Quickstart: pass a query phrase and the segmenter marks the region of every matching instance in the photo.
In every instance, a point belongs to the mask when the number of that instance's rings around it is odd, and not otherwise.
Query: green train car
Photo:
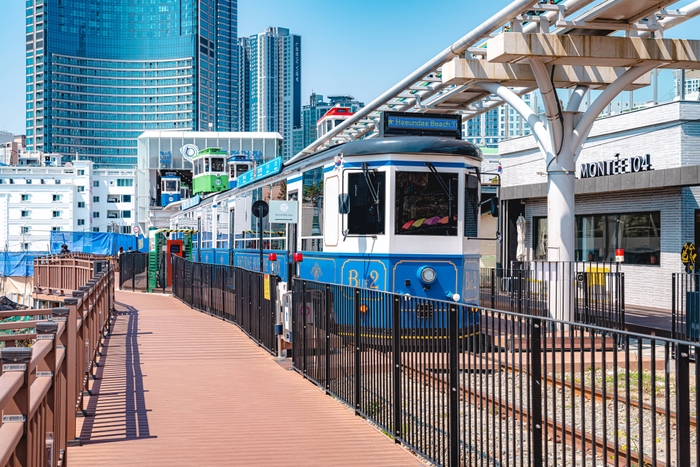
[[[227,166],[228,153],[218,148],[208,148],[201,151],[193,158],[194,172],[192,182],[192,195],[210,193],[223,191],[229,188],[229,178]]]

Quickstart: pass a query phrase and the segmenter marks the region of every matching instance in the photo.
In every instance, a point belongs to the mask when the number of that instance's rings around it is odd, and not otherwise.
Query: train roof
[[[442,155],[465,156],[482,160],[482,152],[478,146],[469,142],[452,138],[439,136],[391,136],[353,141],[335,146],[320,152],[312,154],[303,159],[299,159],[298,162],[331,158],[341,154],[345,157],[367,155],[398,154],[414,154],[418,153]],[[292,164],[286,165],[290,167],[296,163]]]
[[[197,156],[193,157],[193,159],[195,159],[201,156],[214,155],[228,156],[228,153],[220,148],[206,148],[198,152]]]

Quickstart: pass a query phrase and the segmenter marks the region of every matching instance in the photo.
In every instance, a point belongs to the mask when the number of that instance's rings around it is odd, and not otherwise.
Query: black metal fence
[[[673,337],[694,342],[700,342],[700,275],[696,273],[674,273],[672,276],[672,333]]]
[[[571,313],[564,316],[575,322],[617,329],[625,329],[624,276],[616,263],[558,262],[517,262],[510,268],[481,269],[480,292],[480,304],[484,307],[542,317],[552,316],[562,318],[557,312],[570,309]]]
[[[119,287],[120,291],[124,287],[129,288],[133,291],[137,289],[147,289],[147,276],[148,254],[137,251],[128,251],[119,255]]]
[[[386,433],[437,464],[451,467],[465,465],[514,466],[672,465],[685,467],[699,464],[700,448],[697,424],[700,372],[692,370],[689,356],[695,344],[531,315],[470,307],[457,303],[408,298],[391,293],[299,280],[294,282],[292,311],[294,368],[379,426]]]
[[[236,324],[248,335],[271,353],[276,354],[278,346],[275,324],[277,323],[277,286],[280,280],[278,276],[266,275],[230,266],[192,262],[173,255],[172,269],[173,273],[173,294],[191,307]]]

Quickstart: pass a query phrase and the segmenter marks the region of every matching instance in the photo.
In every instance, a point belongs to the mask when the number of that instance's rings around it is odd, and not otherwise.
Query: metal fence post
[[[393,376],[393,389],[394,395],[393,399],[394,403],[393,408],[394,440],[397,444],[402,435],[401,412],[402,403],[401,384],[401,340],[400,317],[400,302],[401,298],[394,295],[392,307],[392,327],[393,355],[393,363],[394,367]]]
[[[535,466],[539,466],[543,465],[543,429],[542,425],[543,421],[542,406],[542,371],[541,350],[542,346],[541,335],[541,327],[542,323],[541,319],[531,318],[531,331],[530,354],[531,379],[530,383],[531,397],[530,399],[532,406],[530,411],[531,415],[532,449],[532,454],[531,465]]]
[[[677,344],[676,359],[676,422],[677,428],[676,433],[677,449],[676,447],[678,457],[676,466],[680,467],[690,467],[691,463],[690,422],[690,405],[689,374],[690,346],[686,344]]]
[[[672,273],[672,324],[671,335],[672,339],[677,339],[676,330],[676,313],[677,315],[676,307],[677,299],[676,286],[676,282],[677,278],[676,273]]]
[[[361,386],[360,382],[361,372],[360,366],[361,362],[361,358],[360,345],[361,341],[360,334],[360,292],[359,288],[354,288],[354,359],[354,383],[355,414],[360,415],[361,399]]]
[[[325,317],[324,322],[326,338],[325,353],[325,383],[326,393],[330,395],[330,345],[331,341],[330,336],[330,316],[331,312],[330,299],[330,284],[325,284]]]
[[[458,307],[454,304],[449,304],[449,385],[450,389],[449,398],[449,461],[448,465],[451,467],[458,467],[460,458],[459,447],[459,422],[460,418],[459,401],[459,372],[458,311]]]
[[[496,269],[492,267],[491,272],[491,308],[495,310],[495,292],[496,286],[495,288],[496,273]]]
[[[306,377],[307,373],[307,331],[306,327],[307,317],[306,289],[306,281],[302,281],[302,305],[301,309],[302,321],[302,365],[303,373]]]

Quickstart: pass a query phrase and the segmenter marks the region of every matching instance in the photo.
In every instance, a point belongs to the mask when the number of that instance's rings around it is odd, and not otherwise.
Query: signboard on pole
[[[134,235],[138,235],[140,232],[140,228],[137,224],[133,224],[135,225],[132,225],[132,232]]]
[[[272,201],[271,199],[269,206],[270,209],[269,214],[269,221],[272,223],[298,223],[298,201]]]

